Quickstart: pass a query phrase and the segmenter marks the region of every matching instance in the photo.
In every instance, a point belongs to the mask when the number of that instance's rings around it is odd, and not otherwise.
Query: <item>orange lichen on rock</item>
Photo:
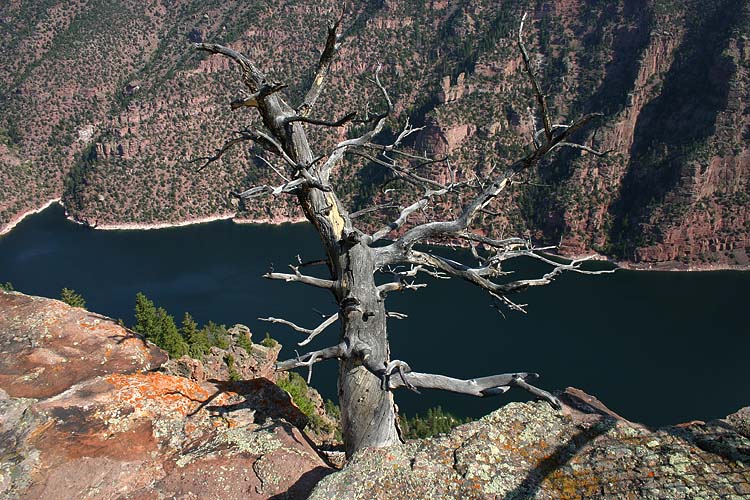
[[[14,293],[0,292],[0,348],[6,354],[0,357],[0,387],[13,397],[43,398],[60,394],[74,385],[96,376],[111,373],[133,373],[157,368],[169,358],[166,353],[136,334],[118,325],[114,320],[79,308],[72,307],[60,301]]]
[[[148,412],[153,410],[164,411],[177,411],[184,415],[194,412],[199,406],[207,401],[212,395],[198,384],[187,379],[155,372],[147,373],[125,374],[110,374],[104,377],[106,381],[115,386],[116,390],[112,397],[117,401],[127,403],[137,410]],[[219,403],[228,396],[221,394],[213,403]]]

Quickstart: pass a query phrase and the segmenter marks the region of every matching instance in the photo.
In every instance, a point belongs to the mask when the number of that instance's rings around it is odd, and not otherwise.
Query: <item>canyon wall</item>
[[[563,150],[500,200],[482,220],[483,231],[524,234],[542,243],[561,244],[561,253],[573,255],[595,252],[644,268],[747,268],[750,243],[750,113],[748,88],[750,5],[739,0],[637,1],[453,2],[392,0],[357,3],[344,18],[345,41],[315,113],[320,118],[337,118],[346,112],[382,109],[382,98],[369,80],[379,62],[395,108],[392,131],[407,119],[424,128],[407,147],[450,158],[453,175],[444,164],[425,173],[440,179],[481,177],[519,157],[529,147],[532,131],[540,126],[533,117],[534,100],[514,39],[523,10],[532,14],[525,33],[532,61],[556,118],[565,123],[586,112],[602,111],[605,118],[577,138],[611,154],[602,159],[578,150]],[[195,158],[212,155],[235,130],[258,122],[252,111],[230,111],[228,103],[243,91],[237,71],[226,59],[193,52],[192,42],[219,42],[243,51],[274,80],[285,82],[290,103],[299,102],[323,44],[326,22],[338,13],[339,3],[289,1],[280,9],[261,2],[224,2],[214,5],[183,0],[47,1],[28,6],[14,0],[0,7],[0,39],[6,49],[0,56],[0,99],[4,112],[0,122],[0,227],[50,199],[61,198],[73,218],[94,226],[171,223],[214,216],[235,216],[240,220],[287,220],[301,216],[288,198],[239,203],[230,193],[263,182],[278,182],[276,174],[257,158],[258,148],[239,148],[200,173]],[[333,183],[352,212],[374,202],[405,203],[409,198],[376,189],[386,176],[376,165],[354,161],[339,168]],[[310,129],[316,154],[324,154],[337,141],[360,131],[354,124],[343,130]],[[462,202],[456,196],[424,217],[446,214]],[[376,226],[394,215],[386,212],[365,217],[364,225]]]

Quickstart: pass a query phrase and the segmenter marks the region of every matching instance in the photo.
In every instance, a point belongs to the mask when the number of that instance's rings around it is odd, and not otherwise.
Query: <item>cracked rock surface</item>
[[[653,430],[628,422],[610,411],[594,398],[576,389],[568,389],[561,396],[565,408],[559,413],[543,402],[511,403],[477,421],[457,427],[449,434],[429,439],[411,441],[400,447],[365,450],[357,454],[343,470],[322,480],[311,494],[311,500],[357,499],[545,499],[743,499],[750,498],[750,407],[721,420],[707,423],[699,422]]]
[[[287,394],[265,378],[238,383],[218,382],[200,384],[187,378],[151,371],[168,359],[165,353],[109,319],[50,299],[0,292],[0,396],[0,498],[150,499],[155,498],[289,499],[306,498],[314,485],[331,471],[295,426],[305,418],[292,404]]]

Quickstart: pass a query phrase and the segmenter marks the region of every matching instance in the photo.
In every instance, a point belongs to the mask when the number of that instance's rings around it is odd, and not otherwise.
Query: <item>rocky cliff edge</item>
[[[311,495],[310,500],[361,499],[472,499],[515,500],[614,499],[748,499],[750,493],[750,407],[721,420],[707,423],[697,422],[652,431],[642,426],[627,421],[610,411],[596,399],[576,389],[567,389],[561,396],[564,406],[562,412],[555,411],[545,402],[511,403],[477,421],[457,427],[449,434],[430,439],[411,441],[398,448],[365,450],[356,455],[343,470],[322,480]]]
[[[238,383],[202,381],[151,371],[165,363],[165,353],[107,318],[48,299],[0,291],[0,498],[66,498],[149,499],[161,498],[338,499],[581,499],[585,498],[674,499],[750,499],[750,406],[719,421],[690,423],[654,430],[625,420],[582,391],[568,388],[560,397],[565,405],[561,413],[542,403],[510,403],[478,421],[457,427],[451,433],[386,449],[362,450],[338,473],[325,464],[300,429],[305,417],[292,405],[287,394],[263,377]]]
[[[110,319],[51,299],[0,292],[0,498],[74,498],[143,499],[162,498],[283,499],[306,498],[314,485],[330,470],[295,425],[305,419],[285,392],[263,377],[241,383],[209,382],[200,383],[181,377],[152,371],[168,359],[165,353]]]

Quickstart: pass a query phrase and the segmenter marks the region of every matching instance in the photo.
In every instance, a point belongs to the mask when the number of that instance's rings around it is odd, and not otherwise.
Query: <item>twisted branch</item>
[[[463,380],[436,374],[414,372],[407,363],[397,360],[391,361],[384,366],[375,366],[366,358],[363,363],[367,369],[382,380],[384,387],[390,390],[405,387],[418,392],[418,389],[436,389],[479,397],[495,396],[505,393],[512,387],[517,387],[525,390],[546,401],[559,410],[561,405],[558,399],[550,393],[528,383],[528,379],[535,379],[540,376],[535,373],[510,373]],[[398,373],[398,377],[393,375]]]
[[[298,282],[312,286],[325,289],[334,289],[337,284],[333,281],[304,275],[300,273],[297,266],[290,265],[289,267],[294,271],[294,274],[290,274],[270,272],[263,275],[264,278],[274,280],[280,280],[288,282]]]
[[[347,351],[347,345],[343,342],[337,345],[298,356],[294,359],[278,362],[276,365],[276,371],[287,371],[301,367],[308,367],[308,373],[307,382],[310,383],[312,374],[313,365],[318,362],[330,359],[335,359],[343,357]]]
[[[308,334],[307,338],[301,342],[298,343],[299,346],[303,346],[307,344],[315,338],[319,334],[332,324],[339,318],[339,314],[335,313],[314,329],[309,329],[301,327],[290,321],[284,319],[271,317],[263,318],[257,318],[261,321],[286,325],[302,333]]]

